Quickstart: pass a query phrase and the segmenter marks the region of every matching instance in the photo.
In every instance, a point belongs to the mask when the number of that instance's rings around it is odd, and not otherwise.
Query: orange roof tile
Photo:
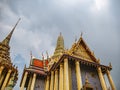
[[[43,61],[36,59],[33,60],[33,65],[38,67],[43,68]]]

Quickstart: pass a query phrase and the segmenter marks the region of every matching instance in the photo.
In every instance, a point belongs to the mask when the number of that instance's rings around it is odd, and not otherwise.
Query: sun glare
[[[91,7],[91,11],[94,13],[100,11],[102,11],[108,8],[108,2],[109,4],[108,0],[94,0],[93,5]]]
[[[108,3],[107,0],[95,0],[95,6],[97,10],[100,10],[106,8]]]

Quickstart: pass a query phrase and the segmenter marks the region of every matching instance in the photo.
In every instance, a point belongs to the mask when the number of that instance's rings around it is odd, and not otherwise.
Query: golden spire
[[[0,53],[0,59],[1,57],[0,62],[11,65],[12,63],[11,64],[10,54],[9,49],[10,51],[9,42],[14,31],[16,26],[17,26],[18,23],[20,19],[18,21],[12,30],[5,39],[1,42],[0,43],[0,50],[1,48]]]
[[[60,35],[58,36],[56,48],[53,56],[58,56],[62,54],[64,50],[64,40],[62,35],[60,31]]]
[[[8,46],[12,35],[16,27],[20,20],[20,17],[19,19],[15,25],[12,30],[8,35],[2,42],[2,44],[7,45]]]
[[[81,32],[81,39],[83,35],[83,32]]]

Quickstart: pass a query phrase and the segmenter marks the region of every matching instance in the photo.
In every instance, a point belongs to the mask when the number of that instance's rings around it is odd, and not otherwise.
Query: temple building
[[[18,70],[16,66],[12,64],[14,63],[11,62],[10,53],[10,48],[9,43],[12,35],[15,29],[15,28],[17,25],[20,19],[19,19],[15,26],[5,39],[1,42],[0,43],[0,90],[13,90],[14,87],[18,79]]]
[[[110,64],[107,66],[103,65],[100,63],[100,59],[97,59],[94,54],[95,53],[91,51],[83,39],[82,34],[78,41],[75,42],[70,49],[65,49],[64,44],[64,39],[62,35],[60,34],[57,40],[57,43],[53,56],[45,58],[39,59],[32,56],[31,57],[29,68],[25,66],[20,84],[20,90],[116,90],[116,88],[112,79],[110,72],[112,69],[112,65]],[[106,75],[109,82],[110,88],[107,86],[106,81],[104,77]]]

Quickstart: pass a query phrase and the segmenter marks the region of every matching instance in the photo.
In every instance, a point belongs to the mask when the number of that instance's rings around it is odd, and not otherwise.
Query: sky
[[[64,38],[65,44],[65,48],[71,48],[72,44],[75,42],[75,38],[79,39],[80,37],[81,32],[83,32],[83,38],[88,45],[90,49],[94,52],[97,58],[100,58],[102,64],[107,65],[109,65],[109,62],[113,63],[112,64],[113,69],[111,72],[112,77],[118,90],[120,89],[120,81],[119,77],[120,71],[120,64],[119,66],[120,60],[120,39],[119,41],[120,35],[120,0],[0,0],[0,41],[2,41],[8,34],[14,26],[18,19],[21,18],[21,20],[15,30],[11,39],[10,45],[11,47],[10,51],[11,53],[11,60],[17,67],[18,65],[19,73],[19,79],[16,86],[15,86],[14,90],[18,90],[19,89],[20,81],[23,69],[25,64],[29,67],[30,57],[30,53],[32,50],[32,55],[36,57],[37,58],[41,58],[43,52],[44,56],[46,56],[45,52],[48,51],[50,57],[53,53],[56,45],[56,41],[59,34],[61,32]]]

